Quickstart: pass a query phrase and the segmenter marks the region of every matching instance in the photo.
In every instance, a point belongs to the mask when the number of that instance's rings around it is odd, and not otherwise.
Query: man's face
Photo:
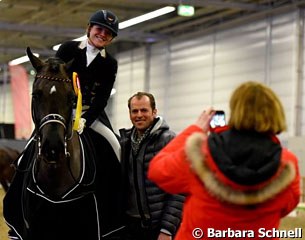
[[[113,38],[112,32],[108,29],[102,26],[96,25],[94,25],[89,28],[89,43],[95,47],[99,49],[111,43],[111,42]]]
[[[157,110],[152,110],[150,102],[149,97],[145,96],[143,96],[139,99],[136,97],[133,98],[130,103],[130,112],[129,110],[130,115],[130,119],[132,123],[138,131],[142,135],[148,127],[152,125],[157,113]]]

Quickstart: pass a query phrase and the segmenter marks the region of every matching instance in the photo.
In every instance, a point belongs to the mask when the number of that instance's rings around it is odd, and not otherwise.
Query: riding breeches
[[[113,150],[114,151],[119,162],[121,162],[121,146],[118,140],[113,131],[112,131],[101,122],[99,120],[95,120],[91,125],[90,128],[92,129],[96,132],[105,137],[105,138],[109,143],[112,146]]]

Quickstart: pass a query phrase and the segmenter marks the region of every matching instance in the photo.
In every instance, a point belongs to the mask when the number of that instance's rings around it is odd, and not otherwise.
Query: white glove
[[[80,118],[79,122],[79,126],[77,130],[78,133],[81,134],[82,134],[83,131],[85,126],[86,120],[87,119],[81,118]]]

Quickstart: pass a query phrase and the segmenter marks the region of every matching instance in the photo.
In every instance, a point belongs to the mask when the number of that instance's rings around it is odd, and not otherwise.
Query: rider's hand
[[[87,119],[81,118],[80,118],[79,122],[79,126],[77,130],[78,133],[81,134],[82,134],[83,131],[85,126],[86,120]]]

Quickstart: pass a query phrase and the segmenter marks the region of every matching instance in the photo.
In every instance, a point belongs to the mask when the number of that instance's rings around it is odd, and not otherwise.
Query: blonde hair
[[[261,133],[265,133],[278,134],[286,130],[286,123],[285,116],[282,104],[277,96],[270,88],[263,84],[258,82],[250,81],[242,84],[234,91],[231,97],[230,102],[230,107],[231,115],[228,123],[230,127],[239,130],[244,130],[255,131]]]

